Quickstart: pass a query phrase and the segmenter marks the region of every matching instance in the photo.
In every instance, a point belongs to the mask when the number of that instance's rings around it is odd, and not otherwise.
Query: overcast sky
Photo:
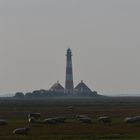
[[[64,87],[65,75],[65,70],[66,60],[65,56],[67,47],[71,47],[73,54],[74,85],[77,85],[80,80],[84,80],[87,85],[93,90],[96,90],[103,93],[113,93],[126,91],[129,92],[135,91],[140,92],[140,0],[0,0],[0,77],[0,93],[10,93],[18,91],[31,91],[37,89],[47,89],[58,80]]]

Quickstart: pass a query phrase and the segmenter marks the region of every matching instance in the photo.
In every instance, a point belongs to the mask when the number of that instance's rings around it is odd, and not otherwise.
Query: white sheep
[[[107,116],[101,116],[103,117],[99,117],[98,120],[99,122],[103,122],[105,124],[110,124],[111,122],[111,118]]]
[[[29,129],[30,128],[18,128],[14,130],[13,133],[15,134],[19,134],[24,135],[28,133]]]
[[[140,122],[140,116],[136,116],[132,117],[126,117],[124,120],[124,122],[129,123],[135,123]]]
[[[84,123],[92,123],[92,120],[88,117],[84,118],[83,116],[83,118],[79,118],[80,121]]]
[[[55,119],[53,118],[47,118],[46,120],[45,118],[43,122],[45,123],[52,124],[56,124],[57,123]]]

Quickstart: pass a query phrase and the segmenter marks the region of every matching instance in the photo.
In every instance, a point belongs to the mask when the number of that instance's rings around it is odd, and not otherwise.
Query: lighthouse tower
[[[74,87],[73,82],[73,78],[72,63],[72,52],[70,48],[68,50],[67,48],[66,61],[66,73],[65,88],[65,93],[70,94],[74,93],[73,92]]]

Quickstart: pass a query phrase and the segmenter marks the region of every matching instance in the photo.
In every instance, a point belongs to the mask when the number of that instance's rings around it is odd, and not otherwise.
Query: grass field
[[[0,118],[8,120],[9,124],[6,126],[0,126],[0,140],[140,140],[140,124],[127,124],[123,122],[123,119],[128,116],[132,116],[139,115],[140,117],[140,98],[133,98],[135,97],[129,98],[125,97],[121,98],[109,98],[97,97],[95,98],[55,98],[32,100],[10,99],[0,99]],[[28,135],[17,135],[13,134],[13,129],[20,127],[29,127],[27,120],[27,114],[32,112],[38,112],[42,115],[41,119],[47,118],[49,117],[64,116],[67,118],[66,123],[62,124],[53,125],[45,124],[35,124],[32,126],[30,126],[30,130]],[[78,121],[75,116],[79,114],[85,114],[92,118],[93,124],[84,124]],[[97,121],[97,117],[107,115],[112,117],[112,125],[107,125],[101,124]],[[67,106],[73,106],[73,109],[68,109]]]

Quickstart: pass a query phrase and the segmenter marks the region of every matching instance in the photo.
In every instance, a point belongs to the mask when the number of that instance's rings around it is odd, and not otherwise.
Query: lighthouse
[[[68,94],[72,94],[73,92],[74,86],[73,81],[73,77],[72,62],[72,52],[70,48],[68,50],[67,48],[66,61],[66,72],[65,87],[65,93]]]

